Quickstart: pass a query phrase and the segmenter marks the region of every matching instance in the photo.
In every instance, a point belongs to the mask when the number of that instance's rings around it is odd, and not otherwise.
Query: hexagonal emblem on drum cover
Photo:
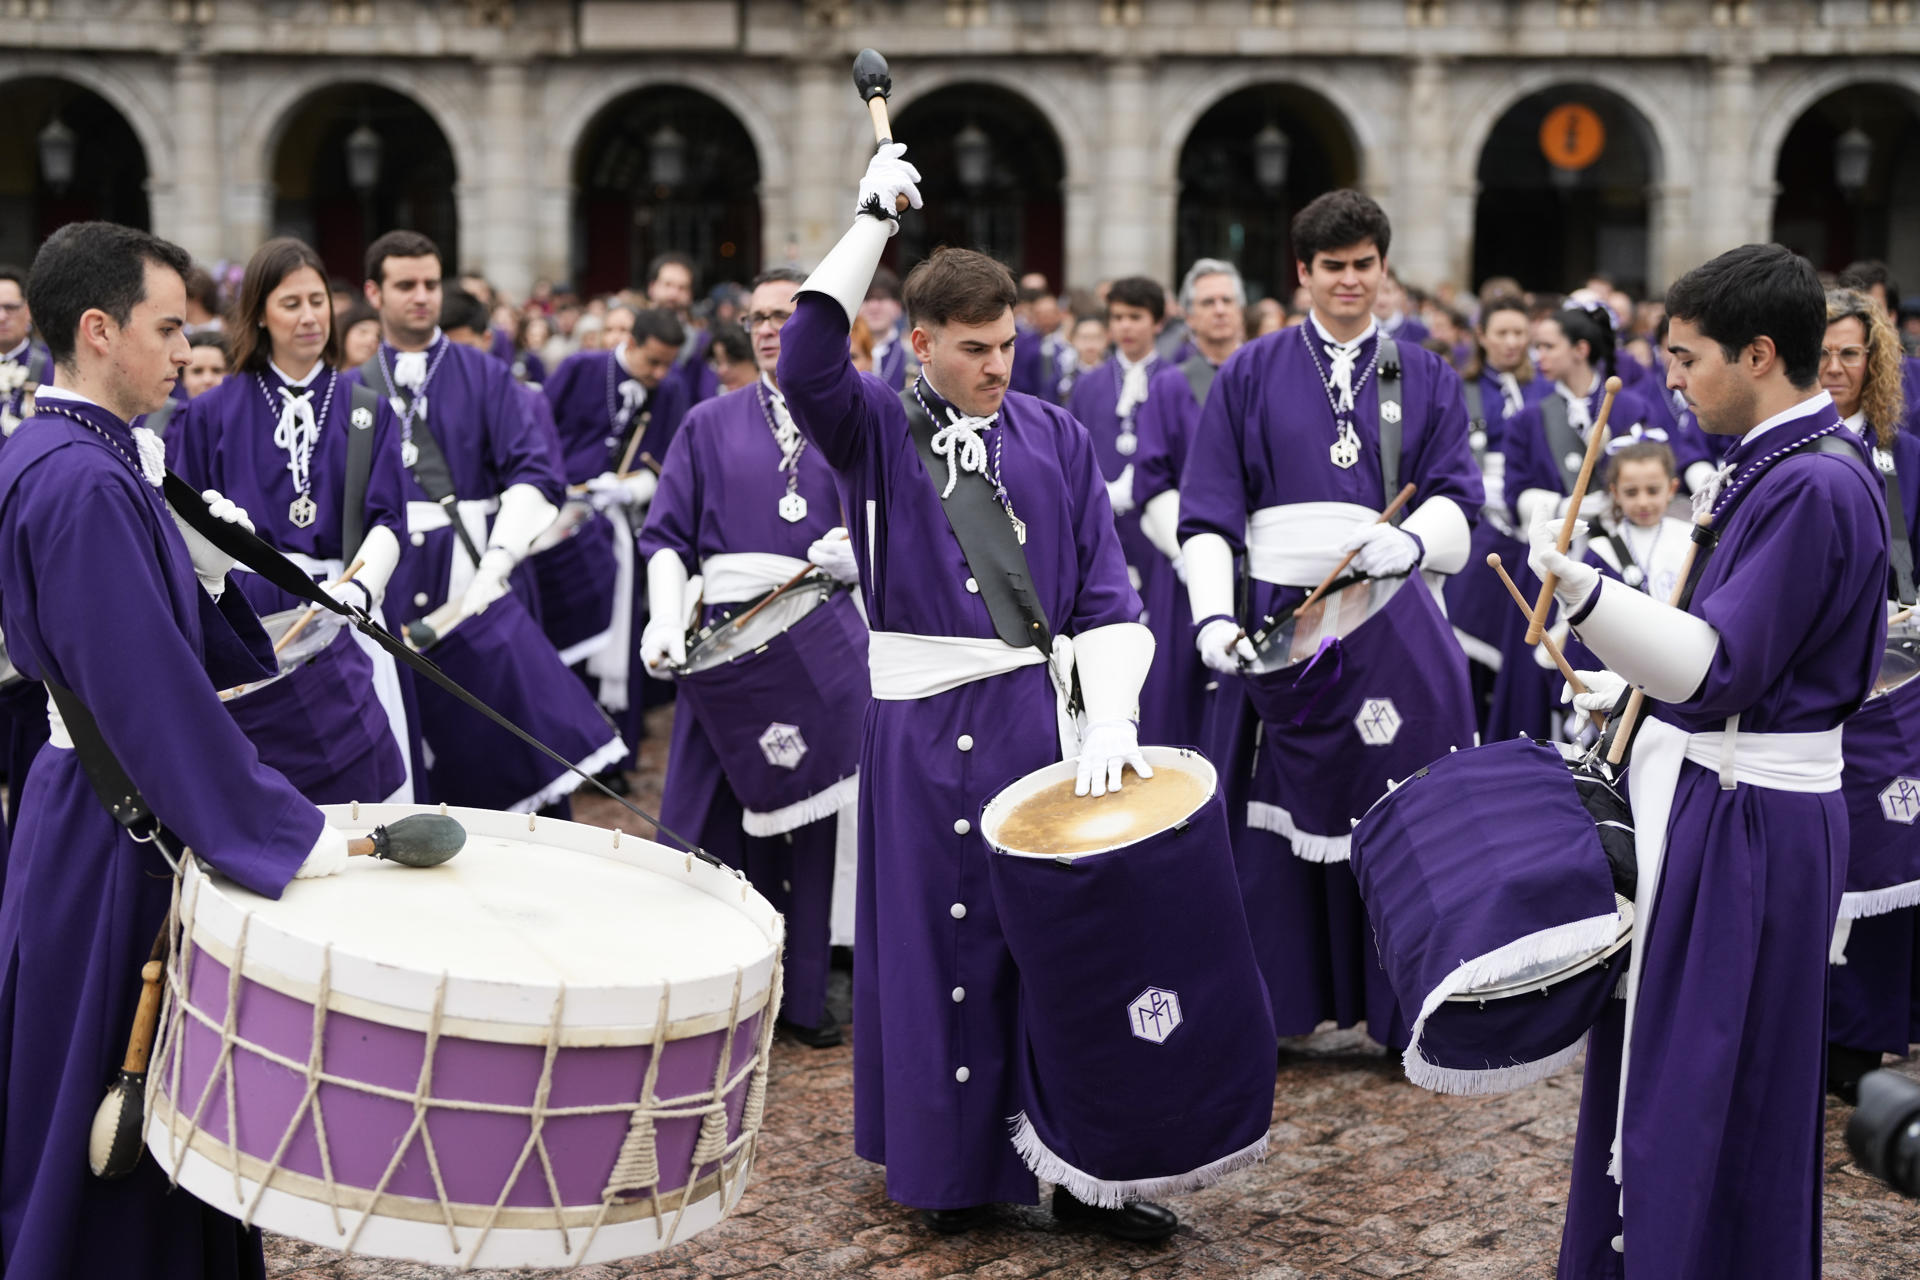
[[[758,744],[768,762],[772,766],[792,770],[797,768],[808,749],[798,726],[774,721],[767,727],[758,740]]]
[[[1161,1044],[1181,1025],[1183,1018],[1178,995],[1172,991],[1150,986],[1142,991],[1128,1006],[1130,1029],[1135,1037]]]
[[[1885,818],[1889,821],[1912,826],[1920,815],[1920,780],[1900,776],[1887,786],[1878,797]]]
[[[1364,743],[1370,746],[1388,745],[1394,741],[1402,725],[1402,718],[1391,699],[1376,698],[1366,700],[1355,717],[1354,724]]]

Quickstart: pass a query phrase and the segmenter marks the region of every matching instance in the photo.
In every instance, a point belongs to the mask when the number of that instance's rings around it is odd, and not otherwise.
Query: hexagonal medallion
[[[1920,780],[1906,777],[1898,777],[1881,792],[1878,798],[1885,818],[1889,821],[1911,826],[1920,816]]]
[[[1381,746],[1393,743],[1402,725],[1402,718],[1391,700],[1384,698],[1366,699],[1353,722],[1363,741],[1369,746]]]
[[[769,725],[757,741],[769,765],[790,770],[797,768],[808,749],[799,727],[790,724],[775,722]]]
[[[1181,1025],[1183,1018],[1177,992],[1149,986],[1128,1005],[1130,1028],[1135,1037],[1161,1044]]]

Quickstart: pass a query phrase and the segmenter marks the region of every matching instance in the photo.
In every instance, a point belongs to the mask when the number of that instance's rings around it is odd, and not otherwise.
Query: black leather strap
[[[1469,427],[1469,442],[1476,468],[1482,464],[1487,444],[1483,388],[1477,378],[1463,379],[1462,387]]]
[[[1555,467],[1560,474],[1563,492],[1570,494],[1578,480],[1579,472],[1584,460],[1586,445],[1572,427],[1565,398],[1555,392],[1541,402],[1541,411],[1546,443],[1552,454]]]
[[[142,795],[106,743],[95,719],[72,691],[49,678],[44,684],[66,727],[78,760],[96,796],[118,824],[139,838],[147,839],[160,829],[158,821]]]
[[[459,516],[450,466],[427,418],[423,417],[414,423],[411,439],[416,451],[415,463],[410,469],[416,482],[432,501],[442,506],[460,543],[477,567],[482,554]],[[363,383],[376,389],[377,393],[392,399],[395,394],[376,355],[360,368]]]
[[[1894,598],[1903,606],[1911,606],[1917,601],[1913,554],[1899,478],[1892,453],[1872,446],[1875,463],[1883,478],[1889,525],[1890,575]]]
[[[367,381],[353,384],[351,391],[342,518],[342,558],[344,564],[351,564],[365,537],[365,506],[374,452],[374,427],[381,395]]]
[[[1383,509],[1393,503],[1400,490],[1400,467],[1402,459],[1403,405],[1402,367],[1399,346],[1395,340],[1381,333],[1377,353],[1379,410],[1380,463],[1383,482]],[[1404,518],[1404,510],[1393,519],[1396,525]]]
[[[1178,366],[1196,402],[1203,407],[1219,369],[1203,355],[1195,354]]]

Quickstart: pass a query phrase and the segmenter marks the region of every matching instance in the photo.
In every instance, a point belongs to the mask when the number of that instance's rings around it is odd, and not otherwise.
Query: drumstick
[[[1320,599],[1344,573],[1360,551],[1356,548],[1345,556],[1310,595],[1296,608],[1295,613],[1302,612]],[[1375,524],[1388,524],[1404,508],[1416,491],[1416,485],[1408,482],[1376,520]]]
[[[875,50],[868,48],[860,51],[854,60],[852,72],[855,86],[868,108],[877,146],[884,146],[892,141],[888,99],[893,88],[887,60]],[[904,213],[909,207],[909,199],[904,193],[896,197],[896,213]]]
[[[1889,627],[1900,625],[1908,621],[1916,611],[1916,607],[1909,607],[1889,618],[1888,623]]]
[[[762,610],[817,571],[817,566],[809,565],[782,584],[734,621],[733,625],[736,630],[742,627]]]
[[[288,629],[273,645],[273,653],[280,654],[297,636],[301,634],[320,612],[320,606],[314,605],[291,625]],[[352,579],[364,567],[365,559],[356,559],[337,582],[329,585],[338,585]]]
[[[615,473],[624,479],[628,475],[644,436],[644,431],[637,426],[618,466]],[[641,454],[642,459],[649,459],[651,455]],[[659,470],[657,466],[651,466],[657,475]]]
[[[143,1146],[145,1081],[157,1028],[163,993],[161,985],[169,943],[170,920],[164,922],[150,952],[150,960],[142,967],[142,985],[122,1067],[96,1111],[87,1142],[89,1165],[95,1176],[111,1180],[126,1176],[137,1166]]]
[[[1622,382],[1616,375],[1607,379],[1603,401],[1588,438],[1586,451],[1557,541],[1557,549],[1562,555],[1567,552],[1579,522],[1579,512],[1586,495],[1598,458],[1604,446],[1611,411]],[[1556,580],[1555,574],[1544,574],[1541,590],[1533,609],[1525,640],[1528,645],[1538,645],[1543,634]]]
[[[349,856],[369,856],[411,867],[431,867],[446,862],[463,849],[466,836],[465,828],[456,820],[441,814],[414,814],[393,823],[391,827],[379,824],[369,836],[348,840]]]
[[[1588,692],[1550,633],[1543,633],[1542,642],[1575,696]],[[1524,616],[1531,618],[1531,607],[1505,568],[1499,553],[1489,553],[1485,561],[1498,575]],[[1588,712],[1595,728],[1604,731],[1606,718],[1599,712]]]
[[[1624,758],[1628,744],[1645,702],[1644,690],[1635,687],[1615,729],[1615,739],[1608,752],[1607,760],[1610,765],[1618,766]],[[1688,581],[1700,545],[1697,539],[1689,542],[1669,604],[1678,609],[1685,595]],[[1709,528],[1713,520],[1712,512],[1704,512],[1698,518],[1696,524],[1699,529]]]

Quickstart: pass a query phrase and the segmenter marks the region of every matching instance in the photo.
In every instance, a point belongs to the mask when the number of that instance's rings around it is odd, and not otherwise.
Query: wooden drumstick
[[[142,985],[122,1067],[96,1111],[88,1137],[88,1160],[92,1173],[109,1181],[126,1176],[137,1166],[143,1149],[145,1080],[158,1027],[163,991],[164,961],[169,949],[171,920],[164,921],[141,973]]]
[[[1645,695],[1642,689],[1635,686],[1615,728],[1615,737],[1607,756],[1608,764],[1617,766],[1623,761],[1630,738],[1644,707]],[[1669,603],[1672,607],[1679,608],[1685,595],[1691,572],[1700,544],[1697,540],[1692,540],[1683,559]],[[1712,512],[1705,512],[1698,517],[1696,524],[1701,530],[1710,527],[1713,520]]]
[[[892,141],[888,99],[893,88],[887,60],[875,50],[868,48],[860,51],[853,62],[853,75],[855,86],[868,108],[877,146],[884,146]],[[909,198],[904,194],[896,196],[896,213],[903,213],[909,208]]]
[[[305,630],[321,610],[319,605],[315,605],[293,623],[273,645],[273,652],[277,655]],[[337,582],[329,585],[339,585],[354,578],[365,565],[364,559],[356,559]]]
[[[735,630],[740,629],[757,614],[810,576],[819,571],[817,567],[810,564],[806,568],[797,573],[732,622]]]
[[[1890,627],[1900,625],[1908,621],[1916,611],[1916,607],[1909,607],[1889,618],[1888,623]]]
[[[1579,523],[1579,513],[1608,434],[1607,427],[1616,396],[1622,384],[1616,375],[1605,382],[1605,396],[1588,438],[1586,451],[1556,544],[1559,553],[1566,554]],[[1544,574],[1541,591],[1533,608],[1525,640],[1528,645],[1537,645],[1543,635],[1556,581],[1555,574]]]
[[[1585,694],[1588,690],[1571,666],[1550,633],[1543,633],[1542,643],[1575,696]],[[1498,553],[1489,553],[1485,561],[1498,575],[1524,616],[1531,618],[1531,607],[1514,581],[1504,568],[1502,560]],[[1605,718],[1600,712],[1588,712],[1596,729],[1604,730]]]
[[[1302,612],[1320,599],[1342,575],[1360,552],[1358,548],[1345,555],[1332,571],[1298,607],[1295,612]],[[1407,483],[1376,520],[1375,524],[1388,524],[1407,505],[1416,490],[1414,483]]]

